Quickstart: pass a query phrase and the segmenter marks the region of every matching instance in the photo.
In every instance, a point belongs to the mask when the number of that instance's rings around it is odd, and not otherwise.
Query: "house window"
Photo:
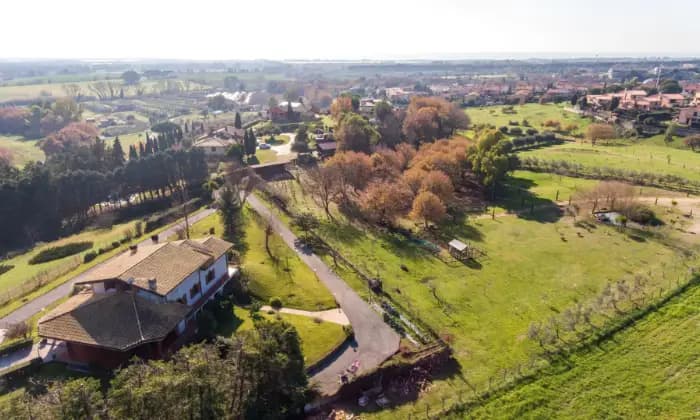
[[[208,284],[214,280],[215,276],[215,271],[213,270],[211,270],[207,272],[206,277],[206,284]]]
[[[214,152],[216,152],[216,147],[211,147],[211,151]]]
[[[193,299],[196,295],[200,293],[201,289],[201,287],[199,283],[195,283],[190,290],[190,299]]]

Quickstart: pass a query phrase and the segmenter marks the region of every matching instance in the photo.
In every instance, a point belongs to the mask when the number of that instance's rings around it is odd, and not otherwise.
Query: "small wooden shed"
[[[466,244],[456,239],[452,239],[448,244],[450,254],[458,258],[469,258],[469,246]]]

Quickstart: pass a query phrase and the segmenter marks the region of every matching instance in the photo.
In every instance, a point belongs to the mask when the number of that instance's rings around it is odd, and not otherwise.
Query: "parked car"
[[[271,148],[271,146],[270,145],[266,143],[263,143],[259,145],[259,149],[262,150],[266,150]]]

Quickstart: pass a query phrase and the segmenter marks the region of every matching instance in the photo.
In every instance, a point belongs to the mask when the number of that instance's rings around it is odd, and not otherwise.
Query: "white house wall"
[[[205,270],[199,270],[193,273],[189,276],[177,287],[167,295],[166,299],[169,301],[176,301],[185,294],[188,305],[192,305],[201,298],[202,294],[206,293],[216,282],[219,279],[227,273],[227,266],[226,255],[223,255],[213,264]],[[202,289],[198,294],[193,297],[190,297],[190,290],[198,281]],[[207,272],[213,268],[215,273],[214,280],[210,284],[206,285],[206,278]]]

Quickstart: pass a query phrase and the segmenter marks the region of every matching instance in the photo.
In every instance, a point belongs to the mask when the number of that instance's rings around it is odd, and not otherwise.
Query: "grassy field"
[[[0,102],[25,101],[43,97],[62,97],[67,95],[63,87],[64,83],[39,83],[39,84],[4,86],[0,86]],[[85,92],[89,91],[88,87],[92,82],[83,81],[75,83]],[[120,83],[120,80],[114,80]]]
[[[509,392],[468,413],[473,418],[639,418],[697,418],[700,413],[700,401],[697,397],[700,387],[700,343],[697,339],[697,330],[700,323],[700,287],[695,287],[631,328],[587,352],[576,355],[570,360],[572,367],[558,366],[549,370],[544,377]],[[464,418],[462,414],[454,418]]]
[[[339,214],[335,223],[323,222],[319,233],[366,273],[379,273],[385,292],[438,333],[451,340],[461,373],[436,382],[431,392],[421,398],[419,406],[406,405],[394,411],[382,412],[377,416],[390,418],[405,417],[407,412],[422,409],[424,401],[436,405],[442,396],[466,391],[466,380],[480,388],[503,369],[528,360],[537,350],[536,345],[525,337],[531,322],[540,322],[581,302],[590,302],[607,283],[640,275],[650,277],[649,288],[664,286],[686,273],[686,264],[693,264],[680,250],[692,246],[676,238],[677,233],[669,228],[661,228],[644,240],[606,226],[580,227],[550,208],[536,209],[533,214],[504,216],[492,220],[479,215],[443,225],[435,234],[442,242],[457,238],[479,248],[485,255],[472,263],[464,264],[445,256],[435,257],[416,243],[395,235],[378,233],[351,225]],[[553,200],[558,188],[563,194],[591,184],[589,181],[538,174],[516,173],[514,182],[529,187],[528,193],[538,200]],[[319,210],[297,190],[295,206],[299,209]],[[366,293],[366,285],[355,276],[341,274],[360,293]]]
[[[38,146],[38,140],[26,140],[19,136],[8,136],[0,135],[0,146],[9,149],[13,156],[12,164],[17,167],[23,167],[28,161],[44,161],[45,157],[44,153]]]
[[[242,254],[242,269],[249,279],[249,288],[251,293],[266,303],[273,297],[281,298],[284,306],[312,311],[331,308],[335,308],[335,300],[328,290],[322,285],[316,276],[282,240],[276,233],[270,236],[270,250],[276,261],[269,257],[265,248],[265,238],[264,223],[256,213],[246,209],[244,213],[245,221],[245,249]],[[224,231],[218,214],[213,214],[193,225],[192,237],[204,236],[209,234],[210,229],[214,228],[215,234],[219,235]]]
[[[531,104],[517,105],[513,106],[515,113],[502,113],[504,106],[496,106],[467,108],[466,113],[470,117],[472,125],[481,124],[490,124],[496,127],[509,126],[509,121],[516,121],[520,123],[520,127],[524,127],[522,124],[523,120],[527,120],[532,128],[539,130],[543,130],[542,123],[548,120],[555,120],[560,122],[563,127],[569,124],[576,124],[579,128],[578,132],[584,132],[586,127],[590,124],[590,120],[583,118],[572,112],[565,111],[564,108],[571,105],[567,103],[562,105],[552,104]]]
[[[133,231],[136,221],[112,226],[108,228],[92,229],[51,242],[37,246],[28,252],[7,260],[3,260],[3,264],[12,265],[15,267],[0,276],[0,293],[19,286],[24,282],[41,272],[47,271],[60,270],[61,267],[68,266],[76,256],[70,256],[60,259],[39,264],[31,265],[28,262],[31,258],[45,248],[76,242],[85,241],[93,241],[93,250],[110,245],[113,241],[117,241],[124,236],[124,231],[128,229]],[[82,263],[83,253],[76,254]]]
[[[545,160],[562,160],[579,163],[587,167],[608,167],[660,174],[667,174],[674,175],[697,181],[700,180],[700,154],[687,149],[665,146],[659,143],[657,137],[635,141],[627,141],[619,140],[611,145],[600,144],[593,146],[587,142],[569,142],[559,145],[521,152],[519,156],[528,157],[535,157]],[[676,138],[674,143],[681,143],[682,139]]]

